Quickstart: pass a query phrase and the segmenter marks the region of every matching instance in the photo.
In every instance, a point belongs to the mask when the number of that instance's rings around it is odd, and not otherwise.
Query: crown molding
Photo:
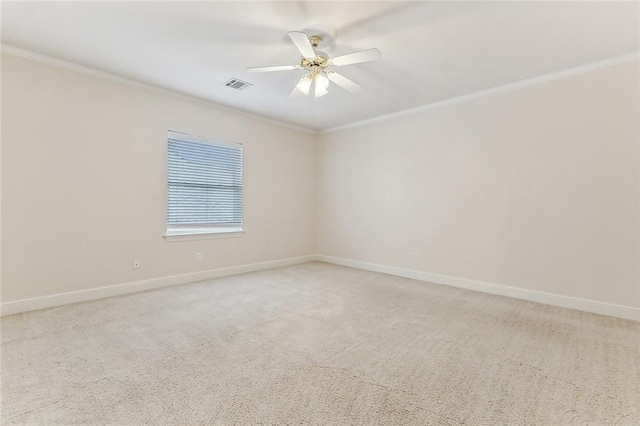
[[[216,103],[206,99],[146,83],[52,57],[6,44],[0,44],[0,52],[5,53],[102,79],[117,82],[129,86],[162,93],[203,104],[222,111],[229,112],[305,133],[322,135],[354,128],[416,114],[433,109],[444,107],[477,99],[486,96],[503,93],[601,69],[635,61],[640,58],[640,52],[623,55],[560,71],[539,76],[504,85],[430,103],[375,117],[321,130],[315,130]]]
[[[535,77],[504,85],[459,96],[383,115],[347,124],[318,131],[318,134],[326,134],[354,128],[416,114],[426,111],[469,101],[483,97],[507,92],[540,84],[597,70],[635,61],[640,58],[640,52],[633,53],[615,57],[572,68]]]
[[[149,90],[196,102],[223,111],[233,113],[290,129],[311,134],[317,134],[317,131],[282,121],[216,103],[209,100],[140,81],[121,76],[52,57],[6,44],[0,44],[0,52],[42,63],[87,75],[101,79],[116,82],[127,86]]]

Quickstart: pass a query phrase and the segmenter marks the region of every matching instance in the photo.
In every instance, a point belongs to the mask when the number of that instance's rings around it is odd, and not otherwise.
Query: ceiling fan
[[[248,67],[247,72],[265,72],[295,70],[303,69],[309,72],[302,76],[292,91],[292,96],[299,92],[307,95],[312,92],[316,98],[327,94],[330,81],[343,88],[353,93],[357,92],[363,88],[351,80],[332,70],[331,68],[371,61],[380,59],[382,53],[377,49],[373,48],[331,58],[323,52],[315,50],[323,39],[320,35],[307,36],[304,32],[292,31],[287,33],[302,56],[300,65],[265,66],[261,67]]]

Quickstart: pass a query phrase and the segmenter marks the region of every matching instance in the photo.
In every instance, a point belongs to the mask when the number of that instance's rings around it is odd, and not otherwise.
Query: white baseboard
[[[324,262],[403,277],[423,281],[462,288],[486,293],[504,296],[572,309],[636,321],[640,321],[640,309],[635,307],[617,305],[544,292],[455,277],[448,276],[359,261],[322,255],[316,255],[316,260]]]
[[[19,300],[0,304],[0,316],[9,315],[81,302],[171,286],[201,281],[221,277],[257,271],[303,263],[316,260],[314,255],[276,260],[217,269],[133,282],[95,288],[35,298]]]
[[[636,321],[640,321],[640,309],[634,307],[617,305],[578,298],[461,278],[353,260],[322,255],[308,255],[299,257],[276,260],[165,277],[71,292],[4,303],[0,304],[0,316],[9,315],[86,301],[200,281],[227,276],[293,265],[313,261],[319,261],[398,276],[439,284],[531,301],[556,306]]]

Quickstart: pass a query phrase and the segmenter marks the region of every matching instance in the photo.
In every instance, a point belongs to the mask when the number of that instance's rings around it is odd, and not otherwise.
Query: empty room
[[[635,1],[200,1],[3,1],[1,5],[0,322],[1,326],[0,423],[10,425],[640,425],[640,346],[639,3]]]

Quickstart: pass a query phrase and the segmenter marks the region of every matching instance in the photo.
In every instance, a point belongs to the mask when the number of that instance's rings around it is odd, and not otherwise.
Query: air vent
[[[233,78],[233,79],[228,80],[225,84],[225,86],[238,90],[243,90],[248,87],[252,86],[252,84],[238,79]]]

